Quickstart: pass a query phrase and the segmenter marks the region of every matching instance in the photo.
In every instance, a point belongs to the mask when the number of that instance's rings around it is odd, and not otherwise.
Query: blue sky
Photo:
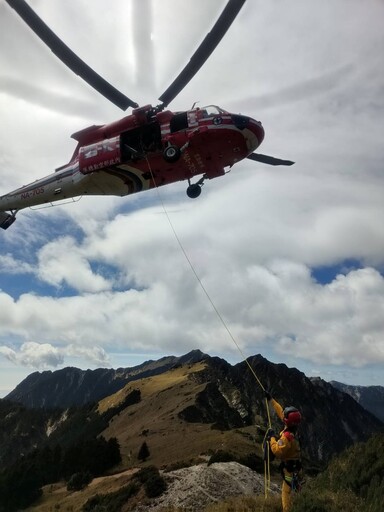
[[[124,198],[85,198],[73,204],[35,211],[21,210],[12,228],[0,233],[0,395],[4,395],[31,372],[71,365],[85,368],[130,366],[169,354],[180,355],[197,348],[235,363],[242,358],[207,298],[178,245],[168,218],[206,291],[246,356],[260,353],[272,361],[294,366],[308,374],[355,384],[384,385],[384,197],[383,158],[384,102],[383,29],[384,4],[378,0],[273,1],[248,0],[222,43],[196,77],[170,105],[173,110],[186,110],[194,104],[217,104],[234,113],[242,113],[262,121],[267,134],[259,152],[296,161],[291,168],[273,168],[249,161],[238,163],[227,176],[206,182],[198,200],[187,199],[185,182]],[[87,126],[113,121],[124,115],[62,66],[3,1],[0,5],[0,113],[0,195],[42,177],[68,161],[76,145],[69,135]],[[91,9],[86,1],[30,0],[31,7],[89,64],[139,104],[154,103],[184,65],[223,9],[225,0],[184,0],[182,13],[176,0],[145,2],[116,0],[105,13],[105,2],[94,0]]]

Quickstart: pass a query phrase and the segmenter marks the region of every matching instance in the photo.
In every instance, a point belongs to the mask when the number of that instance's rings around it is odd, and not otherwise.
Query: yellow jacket
[[[273,437],[270,438],[270,447],[273,454],[279,459],[283,461],[294,460],[298,460],[301,456],[299,443],[293,432],[292,433],[286,426],[280,433],[279,438]],[[272,398],[271,401],[272,405],[276,412],[279,418],[283,421],[284,418],[283,409],[279,403]]]

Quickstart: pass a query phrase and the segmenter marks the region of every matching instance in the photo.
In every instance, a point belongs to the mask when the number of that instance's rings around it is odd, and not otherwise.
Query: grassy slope
[[[48,485],[43,488],[43,496],[35,505],[26,509],[29,512],[51,512],[55,510],[61,510],[71,512],[80,511],[83,504],[91,497],[98,493],[106,494],[117,490],[129,482],[133,471],[129,470],[118,474],[105,477],[95,478],[87,488],[80,492],[70,492],[66,490],[66,484],[62,482],[52,485]]]
[[[204,369],[204,362],[191,365],[178,367],[163,374],[129,383],[125,388],[99,402],[99,412],[106,412],[109,408],[117,406],[133,389],[140,389],[142,401],[127,408],[112,418],[109,427],[102,433],[106,438],[115,437],[119,440],[123,461],[118,470],[123,473],[95,479],[89,487],[80,492],[67,492],[65,482],[45,487],[42,499],[33,507],[28,508],[28,512],[50,512],[60,505],[60,510],[71,511],[79,511],[88,498],[98,493],[106,493],[115,491],[128,482],[131,469],[150,464],[162,468],[200,462],[206,459],[207,455],[217,450],[229,451],[239,455],[245,455],[251,452],[260,452],[260,443],[255,444],[254,438],[256,433],[254,426],[226,432],[211,429],[210,424],[188,423],[178,418],[178,413],[186,407],[194,403],[196,394],[204,388],[205,384],[198,384],[188,377],[192,373]],[[150,449],[150,456],[144,464],[137,460],[137,456],[140,446],[145,441]]]
[[[183,462],[187,464],[199,462],[208,454],[219,449],[230,451],[239,455],[254,452],[260,453],[260,442],[254,443],[255,428],[251,427],[225,432],[210,429],[210,425],[187,423],[178,418],[178,412],[194,402],[196,394],[202,390],[204,386],[187,377],[192,373],[203,369],[203,363],[176,368],[164,374],[130,383],[124,389],[100,402],[99,410],[103,412],[117,405],[135,388],[141,391],[141,402],[130,406],[112,419],[109,426],[103,433],[106,438],[114,436],[118,438],[123,456],[123,463],[119,469],[124,472],[118,475],[95,479],[90,486],[81,492],[68,493],[64,483],[45,487],[43,498],[37,506],[27,509],[31,512],[50,512],[60,505],[60,510],[78,511],[88,498],[98,493],[112,492],[129,482],[129,473],[127,469],[150,464],[165,468]],[[381,512],[380,500],[384,491],[384,435],[379,434],[366,443],[360,443],[352,447],[333,461],[326,472],[308,483],[307,487],[296,500],[292,512]],[[209,512],[278,512],[280,508],[280,499],[271,496],[266,500],[262,498],[241,498],[210,506]],[[143,441],[147,442],[151,455],[144,465],[137,460],[137,454]],[[374,487],[368,487],[370,482],[374,482]],[[362,497],[356,496],[351,488]]]
[[[120,400],[134,389],[139,389],[141,393],[141,402],[131,406],[113,418],[109,427],[102,433],[106,438],[115,437],[119,440],[125,467],[137,465],[137,454],[141,445],[145,440],[150,450],[150,463],[160,467],[168,467],[183,461],[198,460],[199,456],[207,454],[218,449],[232,451],[240,455],[256,451],[256,447],[253,440],[256,428],[250,427],[234,431],[222,432],[212,429],[209,424],[188,423],[178,418],[178,413],[186,407],[194,403],[196,394],[203,390],[205,384],[198,384],[187,377],[192,373],[203,369],[203,362],[194,365],[180,367],[158,376],[145,379],[131,383],[117,394],[102,401],[99,406],[101,411],[116,404],[116,400]]]

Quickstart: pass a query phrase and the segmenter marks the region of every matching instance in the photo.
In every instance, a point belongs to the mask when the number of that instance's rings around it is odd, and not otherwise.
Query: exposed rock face
[[[210,504],[223,501],[228,498],[236,496],[259,495],[264,494],[264,476],[253,471],[247,467],[234,462],[216,463],[209,466],[203,464],[181,469],[164,474],[168,487],[166,492],[153,502],[149,508],[142,506],[136,507],[136,512],[148,510],[155,512],[162,510],[167,507],[178,507],[184,510],[199,512]],[[271,493],[279,492],[278,486],[271,484]]]
[[[357,401],[360,405],[373,414],[382,421],[384,422],[384,386],[356,386],[344,384],[336,381],[331,381],[330,384],[335,387],[335,388],[348,394]]]
[[[179,415],[180,418],[186,421],[194,423],[212,423],[213,428],[223,430],[227,430],[233,428],[238,428],[244,426],[244,422],[237,410],[230,406],[215,382],[208,382],[204,390],[196,396],[195,405],[190,406],[183,410]]]
[[[250,363],[266,388],[272,391],[273,396],[284,406],[294,405],[302,412],[303,422],[300,428],[301,443],[305,453],[311,460],[328,461],[333,454],[341,451],[354,442],[367,439],[374,432],[380,431],[383,427],[383,423],[356,403],[349,395],[337,390],[328,383],[319,378],[315,383],[295,368],[289,368],[283,364],[273,364],[259,356],[250,359]],[[246,383],[255,381],[249,378]],[[243,366],[243,372],[247,371]]]
[[[303,420],[300,430],[300,435],[304,456],[312,461],[327,462],[333,454],[339,452],[354,442],[367,439],[372,433],[383,429],[383,423],[366,411],[347,394],[340,391],[321,379],[310,379],[295,368],[289,368],[284,364],[273,364],[258,355],[248,359],[249,364],[264,386],[283,407],[294,405],[302,412]],[[224,430],[255,424],[267,428],[267,415],[264,394],[245,361],[234,366],[218,358],[208,358],[206,369],[190,377],[207,384],[205,388],[196,398],[195,403],[178,415],[187,421],[206,423],[213,423],[214,427]],[[272,424],[277,432],[283,425],[271,409]]]
[[[43,411],[32,411],[26,410],[23,406],[9,402],[6,400],[0,400],[0,466],[2,470],[6,464],[13,463],[17,458],[30,452],[33,447],[38,445],[45,441],[50,432],[47,428],[48,421],[52,418],[52,424],[58,419],[57,415],[53,417]]]

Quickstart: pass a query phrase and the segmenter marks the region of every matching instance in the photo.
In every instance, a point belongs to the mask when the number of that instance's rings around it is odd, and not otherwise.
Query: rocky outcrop
[[[140,506],[136,508],[136,512],[143,512],[147,510],[156,512],[172,507],[182,508],[184,510],[199,512],[212,503],[220,502],[231,497],[257,495],[264,495],[264,475],[259,474],[244,466],[235,462],[215,463],[209,466],[202,464],[170,472],[163,475],[167,483],[167,491],[151,503],[150,507]],[[277,485],[271,484],[271,493],[276,493],[280,490]]]
[[[179,413],[179,417],[186,421],[194,423],[211,423],[213,428],[221,430],[227,430],[244,426],[244,422],[235,408],[231,407],[218,387],[216,383],[212,382],[208,382],[204,390],[197,395],[194,405],[189,406]]]

